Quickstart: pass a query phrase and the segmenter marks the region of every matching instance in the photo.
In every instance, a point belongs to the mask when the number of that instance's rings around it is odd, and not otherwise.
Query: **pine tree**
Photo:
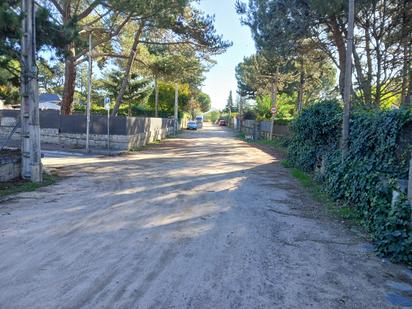
[[[234,112],[234,107],[232,91],[229,92],[229,97],[228,97],[226,106],[225,110],[229,115],[230,118],[232,112]]]

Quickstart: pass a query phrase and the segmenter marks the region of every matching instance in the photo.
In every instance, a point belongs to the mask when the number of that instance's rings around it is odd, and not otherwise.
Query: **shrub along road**
[[[185,133],[177,138],[132,154],[116,157],[62,157],[45,159],[46,166],[68,176],[56,184],[33,192],[20,194],[0,205],[0,308],[306,308],[397,308],[393,303],[407,301],[407,282],[412,280],[411,274],[403,268],[377,258],[363,239],[327,215],[322,206],[315,203],[274,157],[235,138],[229,130],[209,126],[198,132]]]

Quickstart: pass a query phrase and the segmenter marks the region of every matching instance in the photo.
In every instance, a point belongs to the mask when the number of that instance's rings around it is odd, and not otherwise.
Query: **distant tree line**
[[[154,1],[149,0],[116,1],[106,0],[41,0],[36,2],[37,37],[39,82],[42,90],[62,95],[61,113],[70,115],[78,102],[84,102],[87,89],[87,60],[90,35],[94,73],[92,98],[95,105],[105,96],[111,97],[113,102],[113,113],[117,114],[121,106],[127,105],[130,112],[133,104],[140,104],[150,108],[170,109],[174,100],[169,100],[172,87],[176,84],[186,92],[182,96],[190,96],[187,104],[182,104],[181,108],[188,111],[195,108],[206,110],[210,105],[210,99],[199,90],[204,78],[204,74],[214,63],[210,57],[225,51],[232,44],[218,35],[214,27],[214,18],[197,9],[193,0]],[[0,98],[8,103],[18,103],[18,93],[20,69],[20,52],[21,22],[20,1],[4,0],[0,6]]]
[[[321,99],[327,99],[343,95],[345,70],[348,9],[346,0],[251,0],[247,2],[237,1],[237,10],[241,17],[242,23],[250,28],[257,48],[257,54],[246,58],[237,67],[238,92],[242,97],[254,99],[258,105],[270,98],[272,107],[283,102],[279,95],[284,94],[283,100],[293,98],[295,102],[292,113],[299,113],[303,107]],[[412,2],[407,0],[364,0],[355,2],[355,33],[352,57],[353,65],[352,101],[354,105],[366,108],[384,108],[412,104]]]

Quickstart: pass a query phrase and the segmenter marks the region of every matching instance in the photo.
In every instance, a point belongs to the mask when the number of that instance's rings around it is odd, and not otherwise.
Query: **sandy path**
[[[387,283],[400,269],[375,257],[360,238],[337,222],[326,217],[320,206],[313,203],[275,158],[232,137],[230,132],[214,127],[206,127],[203,131],[186,133],[179,137],[134,154],[115,158],[46,158],[45,163],[48,168],[57,168],[71,176],[54,185],[32,193],[20,194],[14,199],[0,204],[0,308],[290,308],[392,308],[385,298]]]

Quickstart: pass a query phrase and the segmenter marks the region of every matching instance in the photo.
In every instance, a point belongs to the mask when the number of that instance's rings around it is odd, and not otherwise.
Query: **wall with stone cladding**
[[[0,182],[4,182],[19,178],[21,173],[21,163],[20,152],[18,151],[11,151],[5,150],[7,151],[2,151],[0,154]]]
[[[117,117],[111,119],[110,124],[111,132],[115,132],[115,134],[110,134],[110,148],[116,150],[125,150],[134,149],[164,138],[169,135],[173,134],[173,119],[134,117]],[[77,148],[84,148],[86,143],[85,124],[86,119],[84,115],[78,115],[62,116],[52,112],[40,112],[41,116],[41,137],[42,143],[53,144]],[[107,148],[107,121],[104,116],[92,115],[91,132],[89,136],[90,148]],[[20,116],[19,111],[4,111],[0,110],[0,139],[5,140],[16,125]],[[18,128],[11,138],[15,143],[20,140],[20,129]],[[96,131],[103,134],[94,134]]]

